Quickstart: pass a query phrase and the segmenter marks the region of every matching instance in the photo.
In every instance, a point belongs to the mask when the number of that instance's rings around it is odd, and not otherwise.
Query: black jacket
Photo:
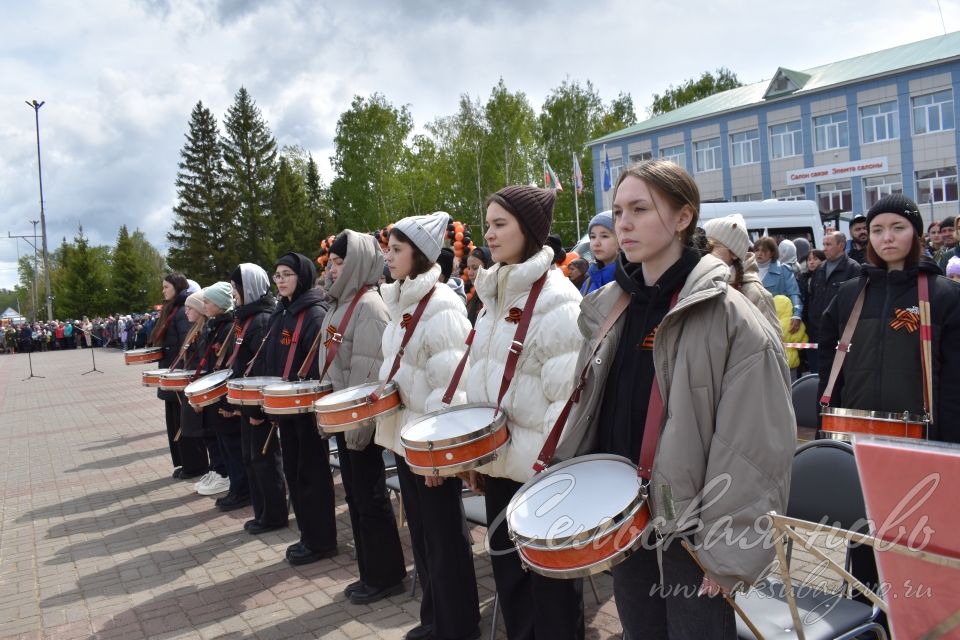
[[[272,315],[276,307],[276,300],[269,292],[258,300],[242,305],[235,310],[235,320],[242,327],[249,318],[250,323],[245,333],[236,359],[233,366],[234,378],[243,377],[250,361],[260,348],[266,338]],[[271,347],[265,343],[262,350],[250,370],[250,376],[259,376],[264,375],[264,363],[266,359],[266,353]],[[263,419],[262,407],[246,405],[239,408],[243,414],[249,418]]]
[[[863,309],[831,401],[832,406],[877,411],[923,413],[923,405],[918,306],[917,276],[920,271],[928,274],[931,306],[934,413],[936,423],[930,434],[931,439],[960,443],[960,285],[940,275],[939,269],[932,261],[927,260],[903,271],[888,271],[864,264],[861,277],[842,284],[823,316],[819,341],[820,361],[820,398],[828,380],[838,341],[861,288],[867,286]]]
[[[272,324],[269,338],[260,357],[264,359],[262,375],[282,376],[283,374],[299,314],[304,313],[299,339],[296,345],[289,376],[291,380],[296,379],[297,374],[319,330],[328,307],[325,294],[319,289],[309,289],[290,303],[285,297],[281,299],[271,319]],[[313,365],[304,377],[315,378],[317,374],[317,367]]]
[[[206,326],[204,342],[204,351],[201,355],[207,354],[205,361],[197,362],[201,365],[200,376],[225,368],[234,348],[236,335],[234,319],[234,313],[230,311],[208,320]],[[240,425],[239,417],[226,418],[219,413],[221,409],[230,412],[236,410],[233,406],[226,403],[226,399],[222,397],[219,401],[203,408],[203,419],[205,428],[212,428],[215,432],[228,435],[239,435]],[[222,360],[217,368],[218,353],[223,346]]]
[[[807,316],[805,320],[807,332],[811,342],[816,342],[819,338],[822,315],[836,295],[839,288],[842,283],[860,276],[861,272],[861,265],[849,257],[845,255],[827,278],[827,261],[817,267],[810,279],[809,286],[808,300],[803,307]]]
[[[186,315],[184,304],[189,294],[184,290],[179,293],[175,299],[174,304],[175,311],[171,320],[167,325],[163,338],[163,354],[157,368],[169,368],[179,353],[182,344],[190,330],[191,324]],[[157,389],[158,398],[169,401],[175,400],[177,396],[176,392]],[[177,367],[183,367],[183,360]]]

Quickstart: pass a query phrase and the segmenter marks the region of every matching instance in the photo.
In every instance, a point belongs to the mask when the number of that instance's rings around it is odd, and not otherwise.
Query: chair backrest
[[[809,521],[819,522],[826,518],[826,525],[862,532],[866,529],[866,514],[862,489],[852,447],[848,443],[831,440],[816,440],[802,445],[796,451],[792,467],[791,486],[787,512],[788,516]]]
[[[798,427],[818,428],[819,400],[817,396],[819,381],[819,374],[811,373],[800,378],[792,383],[792,401]]]

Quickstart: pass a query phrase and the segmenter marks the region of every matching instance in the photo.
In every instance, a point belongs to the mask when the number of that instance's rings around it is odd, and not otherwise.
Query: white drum
[[[263,400],[262,389],[268,385],[283,382],[279,376],[257,376],[237,379],[232,379],[227,382],[227,402],[236,405],[263,405]]]
[[[231,368],[210,373],[189,384],[184,390],[184,394],[187,398],[190,405],[197,407],[204,407],[215,403],[225,396],[227,392],[226,384],[233,374]]]
[[[401,404],[397,384],[391,381],[385,387],[380,397],[375,402],[370,396],[379,388],[381,383],[377,382],[354,386],[327,395],[314,402],[314,407],[316,422],[321,433],[329,434],[346,431],[360,427],[372,420],[389,415],[399,410]]]
[[[263,388],[263,411],[268,414],[280,415],[305,413],[314,411],[314,401],[330,393],[332,389],[332,383],[328,382],[322,383],[316,379],[292,382],[282,382],[269,385]]]
[[[401,439],[407,464],[412,472],[422,475],[450,475],[482,466],[497,457],[510,438],[506,423],[506,417],[502,411],[496,416],[496,405],[475,403],[451,407],[428,414],[406,425],[401,431]]]

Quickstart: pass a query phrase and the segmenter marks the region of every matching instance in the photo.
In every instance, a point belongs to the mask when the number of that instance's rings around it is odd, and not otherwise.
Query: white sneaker
[[[199,493],[202,488],[212,480],[212,476],[216,473],[211,470],[206,473],[201,479],[194,484],[194,490]]]
[[[221,476],[217,473],[213,471],[212,480],[197,490],[200,495],[210,496],[229,491],[230,483],[228,478]]]

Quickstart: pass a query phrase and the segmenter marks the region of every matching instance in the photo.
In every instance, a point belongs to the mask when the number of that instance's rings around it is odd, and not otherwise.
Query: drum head
[[[260,388],[268,385],[283,382],[279,376],[257,376],[253,377],[241,378],[231,380],[227,383],[229,388],[241,389]]]
[[[263,388],[264,393],[268,395],[293,395],[314,393],[321,389],[321,385],[319,381],[313,380],[304,380],[306,381],[285,382],[281,382],[268,385]]]
[[[197,394],[203,393],[212,389],[222,384],[232,376],[233,371],[228,369],[210,373],[191,383],[186,387],[184,391],[186,395]]]
[[[497,409],[492,405],[463,405],[430,414],[405,426],[401,431],[401,438],[408,443],[445,442],[462,438],[486,430],[495,420],[494,415]]]
[[[609,527],[611,519],[617,520],[631,512],[639,500],[639,484],[636,467],[624,457],[600,454],[576,458],[551,468],[536,476],[521,488],[508,505],[507,520],[509,529],[524,540],[559,543],[573,536],[580,538],[599,528]]]
[[[343,404],[351,404],[360,401],[369,396],[379,387],[380,382],[366,384],[350,387],[327,395],[315,401],[314,405],[318,411],[324,411],[334,409]],[[391,389],[388,385],[385,393]]]
[[[143,377],[160,377],[169,370],[163,367],[163,369],[149,370],[142,373]]]

